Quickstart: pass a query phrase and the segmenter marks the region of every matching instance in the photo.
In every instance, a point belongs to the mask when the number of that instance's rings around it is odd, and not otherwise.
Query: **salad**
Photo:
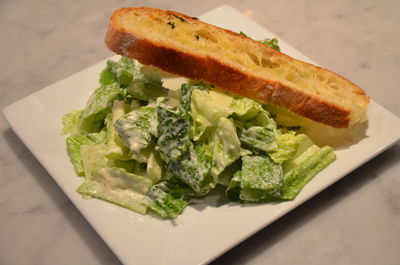
[[[84,198],[98,198],[127,208],[142,214],[148,213],[165,218],[176,218],[193,201],[205,196],[218,185],[224,186],[225,194],[231,201],[239,203],[263,203],[293,200],[313,177],[336,159],[335,154],[330,146],[319,147],[297,127],[284,127],[275,121],[274,114],[269,112],[273,107],[260,104],[254,100],[229,94],[205,82],[182,79],[181,85],[176,88],[165,85],[173,77],[156,68],[141,65],[138,61],[122,57],[117,61],[108,60],[106,68],[100,73],[100,86],[93,93],[83,109],[71,111],[63,116],[63,134],[68,134],[66,141],[67,152],[77,175],[85,178],[77,190]],[[276,40],[269,43],[276,45]]]

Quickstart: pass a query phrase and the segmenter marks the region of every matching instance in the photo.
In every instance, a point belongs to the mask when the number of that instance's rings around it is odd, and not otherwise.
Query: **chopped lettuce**
[[[245,98],[239,98],[232,101],[231,107],[233,110],[235,120],[239,127],[244,127],[248,128],[252,126],[261,126],[263,127],[268,126],[273,129],[275,134],[278,133],[277,129],[277,125],[270,115],[263,107],[261,104],[251,99]]]
[[[212,150],[212,167],[211,171],[213,176],[217,178],[220,173],[228,166],[230,165],[240,157],[240,142],[236,132],[236,128],[234,123],[231,119],[225,118],[221,118],[217,124],[213,129],[210,134],[209,139],[209,144]]]
[[[228,187],[227,194],[232,200],[251,201],[257,201],[280,197],[280,192],[283,185],[283,173],[282,166],[273,162],[268,156],[256,155],[246,156],[242,157],[242,170],[235,173],[234,177],[232,178],[230,186]]]
[[[122,57],[118,62],[109,60],[107,63],[107,68],[102,72],[100,80],[101,83],[112,83],[117,82],[122,88],[126,88],[127,93],[134,98],[139,100],[148,101],[168,94],[168,90],[162,86],[162,82],[159,74],[153,71],[145,70],[143,66],[137,61]]]
[[[99,81],[101,85],[108,85],[119,82],[118,81],[117,78],[114,73],[113,73],[111,69],[107,68],[106,68],[101,72],[100,77]]]
[[[107,61],[107,67],[102,73],[100,77],[100,83],[106,83],[117,82],[120,86],[124,88],[128,86],[131,82],[134,76],[138,74],[141,65],[136,61],[131,60],[127,58],[122,57],[118,62],[110,60]]]
[[[152,137],[152,133],[154,130],[154,124],[156,119],[155,114],[155,109],[151,107],[144,106],[130,112],[117,119],[114,125],[115,129],[125,145],[127,146],[132,153],[138,153],[140,152],[151,143]]]
[[[161,157],[167,165],[167,169],[170,174],[180,179],[198,193],[205,193],[209,191],[209,185],[212,181],[210,176],[211,160],[210,149],[205,145],[195,145],[189,141],[189,122],[180,115],[160,107],[157,108],[158,128],[158,135],[160,136],[157,141],[156,150],[159,151]]]
[[[238,159],[233,162],[233,163],[226,167],[224,169],[218,176],[218,184],[220,184],[227,187],[229,186],[233,177],[235,173],[240,172],[242,166],[241,159]],[[250,155],[251,153],[252,152],[248,152],[241,154],[240,152],[240,156]]]
[[[187,201],[183,199],[178,197],[174,197],[169,191],[169,189],[165,190],[166,185],[163,183],[159,183],[161,184],[154,185],[150,188],[147,194],[149,201],[148,206],[155,212],[159,215],[164,218],[175,218],[181,213],[188,203]]]
[[[82,134],[87,133],[99,132],[105,125],[104,120],[111,110],[114,100],[122,99],[124,97],[125,91],[120,88],[118,84],[114,83],[109,85],[103,85],[94,91],[89,100],[85,109],[83,109],[79,118],[79,130]]]
[[[148,147],[143,148],[140,152],[137,153],[131,152],[129,155],[130,158],[140,163],[148,163],[148,159],[149,160],[151,155],[154,151],[155,145],[156,144],[152,143],[147,146]]]
[[[248,189],[260,189],[270,191],[274,193],[279,190],[282,184],[282,180],[281,176],[283,175],[282,168],[279,164],[275,164],[268,156],[256,155],[250,156],[244,156],[242,159],[242,172],[241,187]]]
[[[233,176],[226,193],[231,200],[238,201],[264,201],[293,200],[311,179],[336,159],[335,155],[332,148],[327,146],[321,148],[313,144],[311,140],[304,134],[293,136],[293,134],[283,134],[280,141],[288,140],[287,145],[281,144],[277,151],[266,156],[244,156],[242,159],[242,170],[237,171]]]
[[[107,156],[118,159],[128,159],[129,155],[129,149],[126,147],[116,131],[114,126],[115,122],[127,112],[131,107],[122,101],[114,101],[112,108],[112,112],[108,115],[106,119],[107,129],[106,138],[107,152]]]
[[[179,109],[182,114],[186,116],[186,114],[190,111],[191,99],[193,89],[197,88],[197,86],[195,86],[192,84],[188,82],[185,83],[181,85],[181,93]]]
[[[196,145],[197,146],[190,145],[189,149],[180,159],[176,160],[171,160],[167,168],[169,173],[183,181],[186,184],[194,191],[199,194],[205,194],[209,192],[215,185],[211,176],[211,151],[206,144]]]
[[[262,105],[253,100],[248,98],[236,98],[234,99],[233,99],[231,104],[230,106],[235,114],[241,118],[239,119],[246,121],[246,120],[250,120],[256,117],[262,109]]]
[[[336,159],[336,156],[332,148],[328,146],[319,147],[312,143],[309,137],[303,134],[304,135],[299,135],[299,144],[296,153],[288,160],[283,163],[284,181],[284,185],[282,194],[282,198],[288,200],[293,200],[309,181],[317,174],[324,169]]]
[[[167,96],[168,92],[168,90],[162,86],[161,80],[155,80],[143,78],[141,79],[137,79],[131,82],[131,84],[127,87],[127,91],[133,98],[145,101],[153,100],[159,97],[163,97]]]
[[[129,173],[122,169],[118,168],[105,168],[104,167],[92,172],[91,176],[86,178],[85,181],[77,190],[80,194],[87,196],[99,198],[118,205],[131,209],[140,213],[145,213],[147,208],[148,203],[146,194],[152,183],[150,180],[144,177]]]
[[[122,57],[119,61],[108,61],[107,66],[100,74],[100,87],[94,91],[83,109],[71,111],[62,117],[62,134],[67,134],[67,151],[77,175],[84,176],[84,181],[77,190],[82,196],[98,198],[144,214],[149,210],[163,218],[175,218],[181,214],[186,206],[198,198],[206,195],[218,185],[224,185],[229,199],[242,203],[293,200],[313,177],[335,160],[335,154],[329,146],[318,147],[305,135],[275,121],[266,109],[272,108],[247,98],[234,96],[219,90],[206,82],[190,80],[182,84],[180,90],[169,90],[163,86],[162,72],[152,67],[145,67],[137,61]],[[273,38],[266,45],[278,45]]]
[[[153,152],[151,152],[147,161],[146,172],[147,177],[154,183],[158,183],[165,175],[165,169],[164,171],[165,166],[159,154],[153,150]]]
[[[301,139],[301,136],[297,136],[293,133],[289,132],[290,133],[280,134],[276,136],[276,143],[277,147],[275,151],[274,152],[270,152],[269,155],[274,162],[278,163],[282,163],[292,157],[296,151],[298,147],[299,143]]]
[[[276,124],[266,111],[263,108],[261,104],[256,102],[253,100],[245,98],[233,100],[231,106],[234,111],[235,116],[234,116],[236,124],[238,128],[238,135],[241,142],[245,147],[257,153],[258,151],[269,152],[277,151],[277,143],[276,139],[278,132]]]
[[[98,133],[91,133],[83,136],[81,135],[77,135],[69,136],[66,140],[67,151],[76,173],[80,176],[84,176],[84,171],[82,163],[81,151],[81,147],[85,145],[94,145],[103,141],[104,136],[102,134]]]
[[[106,167],[116,167],[124,169],[128,172],[137,174],[141,175],[145,175],[145,168],[138,162],[134,160],[122,160],[111,158],[107,156],[107,152],[108,152],[106,144],[102,143],[98,144],[85,145],[81,146],[80,153],[82,161],[85,177],[91,176],[92,172],[101,168]]]
[[[277,150],[277,145],[274,131],[272,128],[268,127],[253,126],[249,128],[239,129],[238,133],[240,141],[246,146],[251,149],[255,149],[260,151],[269,152]]]
[[[62,125],[63,123],[62,130],[62,134],[74,134],[78,133],[77,129],[79,125],[79,120],[82,110],[71,110],[70,112],[62,116]]]
[[[232,101],[232,97],[218,91],[208,90],[193,89],[191,96],[191,103],[190,105],[192,121],[192,125],[191,132],[193,140],[199,140],[201,136],[205,131],[208,127],[216,126],[220,118],[224,118],[229,116],[232,112],[232,108],[229,107]]]
[[[93,145],[83,145],[80,150],[80,153],[85,177],[90,177],[92,174],[92,172],[100,168],[108,167],[112,167],[113,165],[113,160],[109,159],[106,155],[107,153],[107,149],[105,144],[97,144]]]
[[[167,163],[172,160],[176,160],[180,158],[189,148],[190,144],[189,139],[189,122],[179,115],[173,112],[161,107],[157,107],[158,133],[159,137],[157,142],[156,149],[160,154],[161,158]]]

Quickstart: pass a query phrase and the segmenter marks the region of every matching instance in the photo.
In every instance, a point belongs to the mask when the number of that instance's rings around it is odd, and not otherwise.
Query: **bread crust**
[[[115,20],[116,16],[123,15],[124,9],[120,9],[114,13],[111,18],[105,38],[105,42],[109,49],[120,55],[138,60],[142,64],[155,66],[165,71],[192,79],[197,80],[204,80],[217,86],[231,93],[251,98],[263,103],[271,103],[285,108],[295,113],[315,121],[338,128],[347,128],[350,124],[350,116],[351,110],[286,84],[267,79],[239,69],[208,56],[180,50],[174,47],[170,47],[159,43],[136,32],[128,31],[120,26]],[[157,12],[167,12],[172,15],[176,15],[192,21],[196,23],[205,23],[178,12],[153,9]],[[367,101],[369,100],[364,91],[345,79],[348,82],[354,86],[353,93],[357,93],[364,96]],[[222,29],[228,33],[243,37],[238,34],[228,30]],[[293,59],[286,55],[280,54],[280,56],[286,56],[289,61]],[[339,78],[344,79],[344,78],[334,73]]]

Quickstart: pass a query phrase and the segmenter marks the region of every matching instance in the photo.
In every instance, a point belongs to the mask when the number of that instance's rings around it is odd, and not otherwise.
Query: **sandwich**
[[[328,70],[292,58],[280,52],[275,38],[260,43],[246,36],[202,22],[197,18],[176,12],[144,7],[118,9],[111,17],[105,40],[107,47],[122,57],[117,61],[110,59],[100,75],[100,86],[94,92],[83,109],[70,111],[63,118],[63,133],[67,134],[67,151],[77,175],[84,176],[84,181],[76,190],[84,196],[99,198],[144,214],[149,212],[165,218],[175,218],[191,203],[205,196],[219,186],[230,200],[237,203],[260,203],[277,202],[295,199],[308,182],[336,159],[333,147],[317,145],[301,128],[308,121],[337,130],[350,128],[365,121],[369,99],[361,89],[346,79]],[[176,87],[167,85],[171,80],[180,81]]]

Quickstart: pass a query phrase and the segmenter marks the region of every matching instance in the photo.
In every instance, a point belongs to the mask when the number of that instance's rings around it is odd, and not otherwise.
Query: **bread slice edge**
[[[119,9],[112,15],[105,38],[105,42],[109,49],[122,56],[135,59],[143,64],[155,66],[165,71],[192,79],[206,81],[234,94],[251,98],[262,103],[271,103],[287,109],[306,118],[337,128],[346,128],[353,124],[365,120],[365,115],[360,115],[353,120],[351,109],[302,90],[289,84],[266,78],[233,66],[206,54],[198,53],[166,45],[145,35],[123,27],[116,22],[115,16],[123,15],[124,9]],[[159,12],[168,12],[172,15],[178,16],[187,20],[196,20],[196,19],[174,11],[165,11],[157,9],[150,9]],[[364,91],[359,89],[365,100],[368,104],[369,100]],[[348,80],[332,72],[331,73],[355,86]],[[222,28],[228,34],[238,34]],[[330,71],[322,68],[316,67],[324,71]],[[290,59],[295,59],[282,54]]]

